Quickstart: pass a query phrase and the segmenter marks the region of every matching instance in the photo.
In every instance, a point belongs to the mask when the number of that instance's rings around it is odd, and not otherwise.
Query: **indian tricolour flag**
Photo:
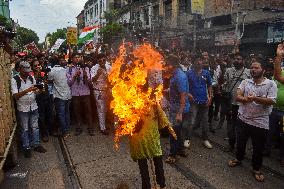
[[[79,45],[81,43],[85,43],[85,42],[93,39],[94,38],[94,34],[97,28],[100,28],[97,26],[93,26],[89,27],[85,27],[82,31],[82,32],[79,37],[78,41]]]

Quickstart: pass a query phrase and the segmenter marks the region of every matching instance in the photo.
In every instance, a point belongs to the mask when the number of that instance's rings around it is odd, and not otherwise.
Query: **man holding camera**
[[[33,74],[36,80],[36,86],[40,89],[40,93],[36,96],[36,100],[38,105],[39,113],[39,122],[40,134],[44,143],[49,141],[49,131],[50,133],[52,127],[53,111],[53,97],[52,95],[48,89],[48,85],[47,81],[48,73],[51,70],[47,68],[42,68],[40,64],[40,60],[34,59],[31,63],[32,71],[33,69]]]
[[[72,107],[74,114],[74,119],[76,127],[75,135],[77,136],[81,134],[83,131],[82,127],[83,123],[83,117],[86,116],[86,119],[88,123],[88,131],[89,135],[93,136],[94,134],[94,128],[92,123],[91,110],[91,95],[90,97],[91,91],[90,92],[91,84],[91,79],[90,68],[85,64],[81,61],[79,55],[75,54],[74,56],[73,54],[72,60],[73,66],[68,69],[67,71],[68,85],[69,85],[71,89],[72,101]]]
[[[35,78],[29,74],[32,72],[29,62],[21,62],[19,68],[20,74],[11,79],[11,84],[12,94],[16,101],[17,105],[17,110],[18,120],[20,121],[22,146],[24,151],[24,155],[27,159],[31,157],[31,148],[34,148],[34,151],[41,153],[45,153],[47,150],[40,145],[40,137],[39,133],[38,120],[39,116],[37,103],[36,100],[36,93],[40,90],[35,85]]]

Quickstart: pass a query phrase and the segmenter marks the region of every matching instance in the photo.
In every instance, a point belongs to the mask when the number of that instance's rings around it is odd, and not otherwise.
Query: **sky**
[[[40,39],[40,42],[43,42],[45,37],[48,32],[53,32],[57,29],[62,28],[69,26],[76,26],[76,17],[83,9],[84,5],[87,0],[12,0],[10,4],[11,17],[16,21],[22,26],[34,30],[38,35]]]

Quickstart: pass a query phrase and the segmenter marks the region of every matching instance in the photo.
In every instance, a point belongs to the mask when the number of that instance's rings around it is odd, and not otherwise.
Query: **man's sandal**
[[[230,160],[228,163],[228,166],[231,167],[235,167],[241,165],[241,161],[240,161],[236,159],[232,159],[234,160]]]
[[[264,176],[262,172],[260,171],[253,170],[251,171],[255,179],[259,182],[264,182],[265,177]]]
[[[176,156],[172,155],[169,155],[165,161],[166,163],[170,164],[174,164],[176,161]]]

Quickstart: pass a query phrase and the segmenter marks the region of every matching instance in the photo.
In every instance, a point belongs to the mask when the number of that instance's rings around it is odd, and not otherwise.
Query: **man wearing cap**
[[[22,129],[21,135],[22,145],[24,152],[24,157],[31,158],[31,148],[33,147],[35,152],[36,151],[41,153],[45,153],[47,151],[40,144],[40,139],[38,123],[39,114],[38,111],[38,107],[36,101],[36,94],[39,90],[35,85],[35,78],[29,75],[32,71],[29,62],[21,62],[19,68],[20,74],[11,79],[11,84],[12,94],[16,101],[17,105],[17,110],[18,120],[20,121],[21,131]]]

